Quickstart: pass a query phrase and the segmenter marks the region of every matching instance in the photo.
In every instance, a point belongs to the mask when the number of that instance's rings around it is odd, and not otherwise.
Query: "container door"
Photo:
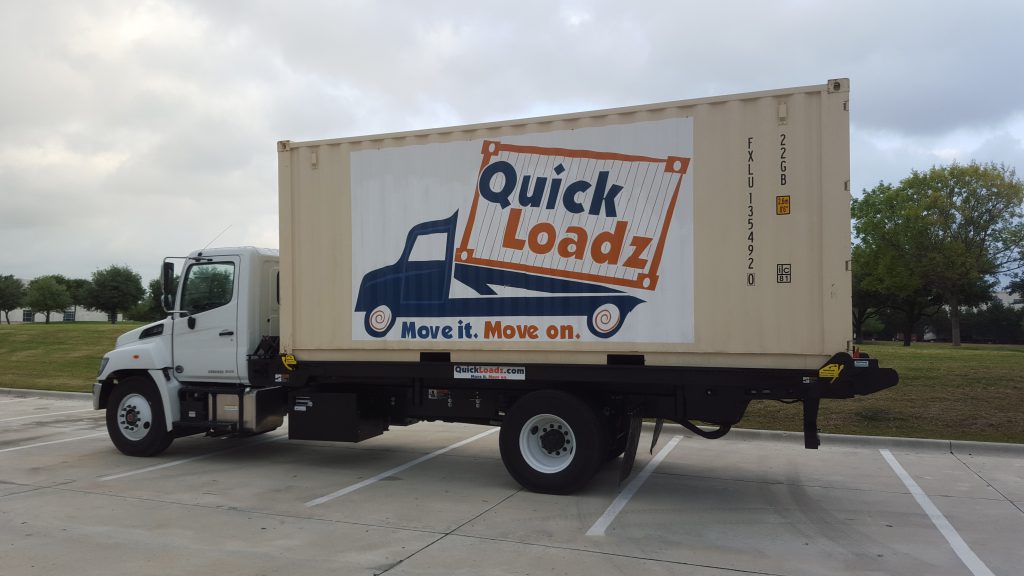
[[[185,271],[180,308],[189,313],[175,315],[173,335],[174,370],[179,381],[196,382],[239,383],[240,379],[238,369],[238,271],[240,262],[238,257],[215,257],[212,261],[193,262]]]

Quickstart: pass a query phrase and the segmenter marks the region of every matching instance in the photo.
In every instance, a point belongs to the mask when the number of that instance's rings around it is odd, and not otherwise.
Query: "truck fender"
[[[112,350],[104,355],[102,369],[97,377],[97,381],[106,381],[116,374],[125,371],[144,371],[151,372],[155,370],[160,373],[160,369],[171,365],[171,359],[162,347],[155,347],[147,343],[143,343],[138,345],[128,346]],[[159,383],[155,378],[155,382]]]
[[[167,430],[172,431],[174,422],[180,420],[180,404],[176,401],[181,384],[171,375],[164,370],[158,369],[151,370],[126,372],[126,374],[137,374],[146,373],[155,386],[160,396],[163,407]],[[97,410],[106,408],[105,402],[114,386],[114,381],[119,375],[107,373],[108,378],[100,380],[95,384],[93,396],[93,408]]]
[[[181,384],[171,375],[169,370],[148,370],[150,377],[156,385],[161,397],[161,401],[163,405],[166,425],[168,431],[173,430],[173,423],[180,420],[180,404],[177,400],[178,394]]]

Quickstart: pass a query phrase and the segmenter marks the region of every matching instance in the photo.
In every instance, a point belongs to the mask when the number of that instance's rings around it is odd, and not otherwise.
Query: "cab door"
[[[211,382],[231,384],[240,382],[238,363],[238,283],[240,259],[234,256],[227,256],[191,263],[184,274],[180,309],[186,313],[175,314],[173,332],[174,369],[178,380],[185,382]]]

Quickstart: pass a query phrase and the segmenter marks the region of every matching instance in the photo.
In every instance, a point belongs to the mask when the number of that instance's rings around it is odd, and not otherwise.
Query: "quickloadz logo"
[[[473,365],[454,365],[454,377],[458,379],[476,379],[499,380],[525,380],[526,371],[524,367],[489,366]]]
[[[654,291],[657,285],[659,268],[666,238],[683,179],[691,159],[673,156],[662,158],[594,151],[504,144],[496,141],[484,141],[476,192],[457,254],[457,262]]]

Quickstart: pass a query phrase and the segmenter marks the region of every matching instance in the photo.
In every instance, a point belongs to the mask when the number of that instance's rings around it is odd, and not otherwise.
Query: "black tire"
[[[627,432],[621,432],[612,434],[609,443],[609,447],[606,458],[609,461],[614,460],[623,455],[626,449],[627,443]]]
[[[167,430],[163,406],[157,388],[147,377],[130,377],[123,380],[112,389],[106,408],[106,422],[108,433],[113,443],[118,450],[127,455],[145,457],[154,456],[164,451],[173,442],[173,435]]]
[[[612,409],[611,413],[606,416],[604,425],[608,435],[608,448],[606,458],[609,461],[616,459],[624,453],[626,448],[628,438],[629,422],[628,416],[624,413],[624,408],[620,407]]]
[[[526,489],[536,492],[552,494],[567,494],[579,490],[589,481],[606,460],[608,434],[602,425],[603,420],[591,405],[582,399],[564,392],[553,390],[543,390],[528,394],[515,403],[507,414],[500,431],[499,444],[503,462],[510,475]]]

